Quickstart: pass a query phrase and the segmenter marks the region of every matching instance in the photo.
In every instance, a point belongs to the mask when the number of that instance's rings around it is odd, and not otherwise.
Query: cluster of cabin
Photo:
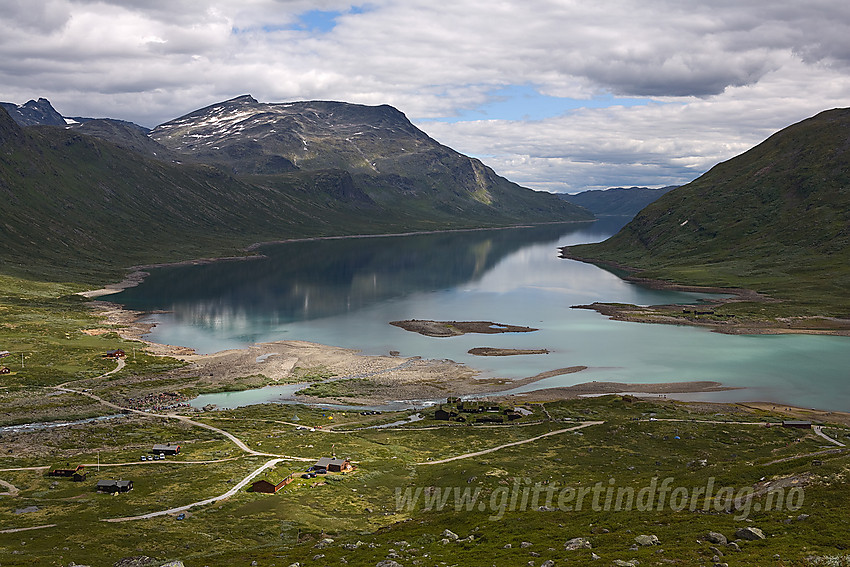
[[[334,457],[322,457],[317,461],[302,474],[302,478],[314,478],[317,474],[338,473],[346,473],[352,471],[354,467],[348,459],[341,459]],[[256,492],[274,494],[293,481],[294,481],[298,473],[293,473],[276,483],[267,479],[263,479],[253,482],[249,491]]]
[[[47,476],[69,478],[75,482],[81,482],[86,480],[87,473],[82,469],[86,468],[82,464],[73,469],[69,468],[63,469],[60,468],[48,470]]]
[[[434,415],[436,420],[484,423],[502,423],[523,418],[534,413],[529,409],[524,407],[510,406],[505,406],[484,401],[477,401],[463,400],[458,397],[448,397],[446,403],[439,406]]]

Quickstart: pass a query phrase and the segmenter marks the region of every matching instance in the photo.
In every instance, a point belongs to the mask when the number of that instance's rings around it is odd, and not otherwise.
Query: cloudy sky
[[[22,103],[37,97],[47,97],[62,115],[123,118],[150,127],[209,104],[248,93],[263,102],[320,99],[396,106],[429,135],[460,151],[478,157],[506,177],[532,188],[562,192],[630,185],[658,186],[688,182],[718,162],[738,154],[780,129],[825,109],[850,106],[850,4],[842,0],[452,0],[451,4],[429,0],[377,0],[354,4],[339,0],[0,0],[0,101]]]

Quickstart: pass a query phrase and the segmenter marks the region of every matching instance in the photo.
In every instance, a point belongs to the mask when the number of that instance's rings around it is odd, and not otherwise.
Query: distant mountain
[[[0,102],[0,105],[5,109],[15,122],[22,126],[45,125],[66,125],[66,121],[61,114],[56,111],[48,100],[44,98],[40,98],[37,100],[31,100],[26,103],[21,105],[5,102]]]
[[[685,283],[750,287],[786,298],[794,297],[803,313],[810,308],[820,313],[822,305],[830,305],[834,314],[850,315],[850,189],[850,109],[834,109],[785,128],[746,153],[719,164],[698,179],[667,194],[644,209],[617,234],[603,243],[570,247],[564,251],[570,257],[610,261],[646,270],[645,274]]]
[[[590,214],[551,195],[522,188],[500,177],[478,162],[434,142],[407,122],[399,112],[388,107],[362,107],[340,103],[296,103],[305,113],[259,125],[263,118],[248,114],[260,108],[279,118],[280,113],[244,99],[220,104],[221,113],[206,109],[190,115],[199,122],[197,127],[184,117],[183,134],[163,126],[156,132],[161,144],[130,123],[108,120],[88,120],[76,125],[21,127],[3,108],[0,117],[0,272],[9,274],[87,281],[113,277],[128,265],[236,253],[253,242],[312,236],[435,230],[588,219]],[[297,138],[305,156],[293,159],[268,140]],[[224,127],[233,127],[226,133],[219,132],[216,145],[190,144],[198,136],[211,136]],[[324,107],[345,120],[337,124],[332,116],[314,117]],[[355,155],[369,156],[370,166],[352,165]],[[240,124],[231,111],[241,106],[248,123]],[[372,134],[366,144],[347,125]],[[420,151],[394,149],[401,139],[407,147],[419,143]],[[405,127],[407,134],[392,132]]]
[[[645,207],[676,187],[675,185],[661,188],[633,187],[629,188],[613,188],[605,190],[591,190],[572,195],[566,194],[559,195],[561,199],[588,209],[596,216],[627,216],[632,217]]]
[[[463,155],[435,141],[413,125],[401,112],[389,105],[369,106],[338,102],[316,101],[271,104],[259,102],[248,94],[196,111],[158,126],[150,134],[151,138],[172,150],[200,162],[217,165],[236,175],[273,175],[294,172],[343,171],[350,175],[355,187],[369,195],[370,199],[388,209],[431,210],[444,214],[530,222],[591,219],[587,212],[560,201],[556,196],[526,189],[501,177],[478,160]]]

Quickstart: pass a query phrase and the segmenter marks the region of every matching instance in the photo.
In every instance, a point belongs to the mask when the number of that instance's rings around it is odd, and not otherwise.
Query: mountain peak
[[[37,100],[30,100],[24,104],[20,105],[4,102],[0,102],[0,106],[3,106],[15,122],[22,126],[45,125],[50,125],[65,126],[66,122],[63,116],[54,109],[49,101],[45,98],[40,98]]]
[[[246,95],[241,95],[232,99],[225,101],[225,103],[243,103],[258,104],[258,101],[249,94],[244,94]]]

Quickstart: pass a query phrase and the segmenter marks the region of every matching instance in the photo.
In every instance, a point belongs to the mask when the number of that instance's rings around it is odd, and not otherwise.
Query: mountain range
[[[267,104],[246,95],[201,109],[149,130],[120,120],[61,117],[45,98],[19,105],[4,102],[0,117],[0,237],[5,242],[1,253],[4,273],[84,280],[108,278],[131,264],[181,260],[194,257],[236,253],[253,242],[317,236],[433,230],[569,221],[592,220],[592,214],[551,194],[532,191],[498,176],[492,169],[433,140],[392,107],[321,101]]]
[[[624,216],[633,217],[645,207],[676,187],[675,185],[659,188],[636,187],[624,188],[612,188],[604,190],[591,190],[573,194],[559,194],[560,198],[566,201],[588,209],[596,216]]]

